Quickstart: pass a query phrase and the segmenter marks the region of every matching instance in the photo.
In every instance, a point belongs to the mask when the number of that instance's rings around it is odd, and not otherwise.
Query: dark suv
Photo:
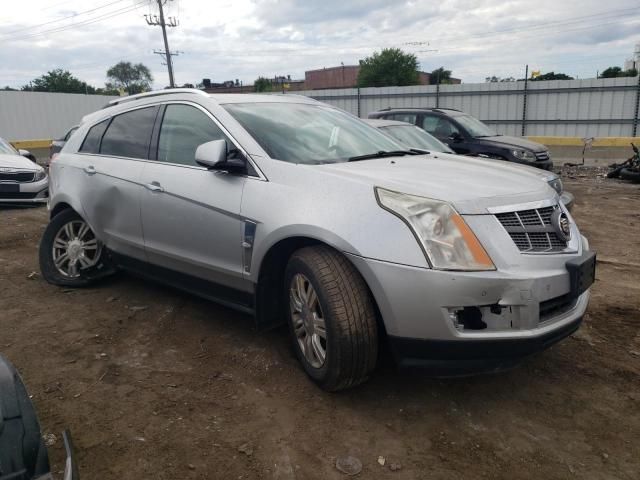
[[[445,108],[414,108],[388,109],[370,113],[368,118],[381,118],[406,122],[414,124],[422,128],[452,148],[456,153],[463,154],[480,155],[527,165],[547,170],[551,170],[553,166],[548,150],[545,146],[521,137],[515,137],[500,135],[476,118],[458,110]]]

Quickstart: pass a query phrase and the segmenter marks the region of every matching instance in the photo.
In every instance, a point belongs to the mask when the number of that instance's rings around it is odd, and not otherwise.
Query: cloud
[[[603,5],[600,0],[537,0],[441,0],[434,2],[423,0],[327,0],[316,2],[305,0],[217,0],[169,1],[167,15],[180,17],[180,26],[168,30],[171,50],[185,52],[174,58],[177,83],[195,83],[206,77],[218,81],[239,79],[248,84],[259,76],[289,75],[303,79],[305,70],[354,63],[382,48],[397,47],[416,54],[424,71],[444,66],[466,82],[481,81],[488,75],[522,76],[525,64],[580,76],[593,76],[596,70],[622,63],[640,40],[640,14],[637,10],[637,0],[617,0],[614,5]],[[164,87],[169,79],[161,58],[152,51],[164,49],[160,28],[146,25],[143,15],[152,12],[148,6],[136,6],[141,0],[127,0],[90,14],[81,14],[91,8],[83,0],[67,0],[54,9],[47,0],[32,0],[28,2],[9,2],[3,9],[4,22],[0,27],[0,61],[3,66],[0,76],[0,85],[20,86],[53,68],[69,69],[76,76],[96,86],[104,85],[106,69],[121,60],[145,63],[152,71],[157,89]],[[86,25],[82,21],[121,9],[126,12]],[[38,33],[57,27],[66,27],[63,31],[45,34]]]

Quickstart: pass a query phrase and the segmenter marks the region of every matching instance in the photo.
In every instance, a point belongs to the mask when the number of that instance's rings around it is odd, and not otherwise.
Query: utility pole
[[[179,24],[175,17],[168,17],[168,22],[165,21],[163,6],[170,0],[156,0],[159,8],[159,15],[145,15],[145,19],[148,25],[155,26],[161,26],[163,35],[165,49],[164,52],[166,59],[166,64],[168,68],[169,80],[170,88],[175,88],[174,74],[173,71],[172,56],[177,54],[172,54],[169,48],[168,40],[166,31],[166,27],[177,27]],[[154,53],[160,53],[155,51],[154,51]]]

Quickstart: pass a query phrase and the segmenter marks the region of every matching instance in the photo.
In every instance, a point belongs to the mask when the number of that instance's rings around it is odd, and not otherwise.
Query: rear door
[[[237,289],[246,289],[242,266],[242,238],[244,223],[240,215],[241,199],[246,177],[211,171],[195,163],[195,151],[199,145],[214,140],[225,139],[229,149],[234,145],[205,109],[197,105],[186,103],[167,104],[161,113],[162,121],[154,137],[154,161],[148,162],[144,169],[142,182],[146,188],[142,197],[141,210],[148,261],[155,265]]]
[[[112,250],[117,253],[144,260],[145,256],[144,243],[140,218],[140,199],[143,188],[140,182],[143,167],[148,159],[151,137],[159,106],[151,106],[133,110],[117,115],[94,126],[90,129],[78,153],[84,154],[82,171],[83,179],[80,195],[80,200],[86,218],[98,237]]]

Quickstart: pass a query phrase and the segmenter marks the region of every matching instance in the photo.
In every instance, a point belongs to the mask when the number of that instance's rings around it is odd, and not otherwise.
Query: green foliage
[[[55,69],[35,79],[28,85],[23,86],[22,90],[27,91],[48,92],[71,93],[80,93],[95,94],[97,90],[93,87],[75,77],[68,71],[60,69]]]
[[[563,73],[556,73],[552,71],[544,74],[538,75],[540,76],[530,78],[531,81],[535,81],[556,80],[573,80],[574,78],[570,76]]]
[[[443,68],[445,67],[439,67],[441,68],[436,69],[431,72],[431,76],[430,83],[433,84],[449,84],[451,81],[451,76],[452,72]]]
[[[107,77],[110,81],[106,83],[106,90],[117,91],[122,88],[131,95],[151,90],[151,85],[153,78],[149,69],[141,63],[135,64],[128,62],[121,61],[107,70]]]
[[[619,67],[615,66],[616,67],[609,67],[600,74],[598,78],[606,78],[627,77],[634,77],[638,75],[637,69],[631,69],[624,71]]]
[[[499,83],[510,82],[514,82],[517,80],[513,77],[503,77],[505,78],[495,76],[485,77],[485,82],[488,83]]]
[[[257,92],[269,92],[273,90],[273,85],[271,80],[263,77],[260,77],[254,81],[254,91]]]
[[[359,87],[409,86],[419,84],[418,64],[416,56],[412,54],[404,53],[401,49],[393,48],[389,48],[375,53],[371,56],[360,61],[360,68],[357,81]]]

